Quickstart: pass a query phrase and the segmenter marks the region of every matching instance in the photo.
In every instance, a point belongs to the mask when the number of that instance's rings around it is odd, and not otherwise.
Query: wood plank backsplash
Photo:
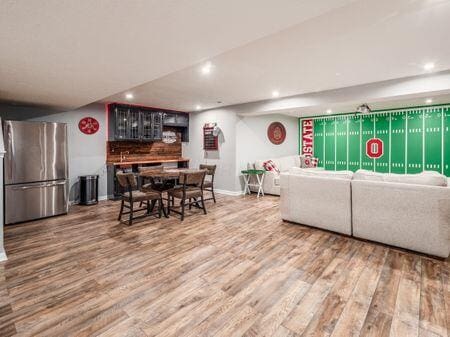
[[[107,163],[120,162],[120,152],[124,153],[125,161],[147,160],[170,159],[176,159],[182,157],[182,151],[181,134],[177,131],[177,141],[171,144],[167,144],[161,141],[151,142],[125,141],[107,141]]]

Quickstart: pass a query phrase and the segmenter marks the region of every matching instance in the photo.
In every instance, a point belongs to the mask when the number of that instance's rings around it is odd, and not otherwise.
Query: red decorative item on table
[[[280,172],[276,165],[275,164],[272,160],[268,160],[263,163],[263,168],[267,171],[272,171],[280,173],[278,172]]]
[[[269,126],[267,130],[267,135],[269,139],[273,144],[278,145],[283,143],[286,137],[286,131],[284,125],[279,122],[274,122],[269,125]]]
[[[95,118],[91,117],[86,117],[82,119],[81,119],[78,125],[79,126],[79,130],[85,134],[92,135],[90,134],[95,134],[99,129],[99,123]]]

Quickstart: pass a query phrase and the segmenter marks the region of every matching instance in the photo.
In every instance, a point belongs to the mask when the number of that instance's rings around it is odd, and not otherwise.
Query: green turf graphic
[[[361,146],[361,169],[372,170],[374,169],[374,160],[366,155],[366,144],[368,140],[374,137],[374,115],[362,115],[361,118],[362,129]]]
[[[404,173],[416,173],[426,170],[439,171],[450,177],[450,105],[387,111],[379,111],[368,115],[354,114],[318,117],[314,118],[314,156],[319,158],[319,165],[328,170],[350,170],[355,171],[361,168],[381,172]],[[383,155],[379,158],[370,158],[366,153],[366,142],[375,137],[380,139],[383,143]]]
[[[411,110],[407,112],[407,173],[419,173],[423,171],[423,166],[422,168],[423,160],[423,110]]]
[[[336,120],[336,170],[347,170],[347,118],[337,117]]]
[[[406,169],[405,165],[406,155],[405,157],[406,149],[406,112],[402,111],[403,112],[395,112],[391,113],[391,142],[390,147],[391,169],[391,173],[405,173]]]
[[[325,126],[324,124],[325,134],[325,153],[324,160],[325,164],[324,166],[326,170],[334,170],[335,168],[335,122],[334,117],[333,119],[329,119],[325,120]]]
[[[445,109],[444,107],[444,138],[443,136],[444,142],[443,161],[444,163],[444,173],[446,176],[450,176],[450,108],[446,107]]]
[[[424,131],[424,148],[425,170],[433,170],[441,172],[442,170],[442,112],[443,108],[434,108],[432,109],[428,109],[424,111],[424,122],[425,126]]]
[[[360,167],[360,129],[361,125],[359,116],[352,115],[348,117],[349,124],[348,139],[348,169],[352,171],[357,171]]]
[[[385,173],[389,172],[389,151],[388,151],[390,143],[390,134],[389,130],[390,118],[390,114],[386,113],[381,114],[374,115],[375,121],[375,136],[383,141],[383,145],[384,151],[383,155],[379,158],[375,159],[375,171]]]

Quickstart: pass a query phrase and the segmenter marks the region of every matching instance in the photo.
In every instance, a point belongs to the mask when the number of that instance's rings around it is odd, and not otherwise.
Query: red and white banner
[[[312,119],[306,119],[302,120],[302,154],[307,156],[311,156],[311,158],[314,154],[313,152],[314,144],[314,123]]]

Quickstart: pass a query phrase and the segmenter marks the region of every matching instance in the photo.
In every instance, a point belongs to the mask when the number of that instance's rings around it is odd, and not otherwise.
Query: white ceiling
[[[193,111],[198,103],[204,109],[234,104],[269,99],[273,90],[278,90],[282,96],[321,92],[326,90],[348,87],[424,74],[423,65],[427,62],[435,62],[437,72],[450,69],[450,44],[446,43],[450,29],[450,1],[440,0],[359,0],[311,18],[285,30],[262,38],[209,59],[215,67],[209,76],[202,76],[200,72],[201,63],[186,68],[129,90],[134,94],[133,103],[182,110]],[[125,91],[107,98],[108,101],[124,101]],[[338,109],[346,107],[340,103],[333,106],[333,102],[329,102],[330,107]],[[391,99],[393,103],[400,101],[393,93]],[[382,102],[390,101],[388,92]],[[407,100],[401,99],[402,104],[407,104]],[[428,88],[422,87],[425,94]],[[450,81],[447,86],[450,91]]]
[[[139,93],[139,100],[135,103],[190,109],[193,103],[204,100],[206,105],[220,95],[227,102],[247,100],[264,96],[264,92],[256,93],[261,87],[243,91],[241,86],[219,92],[223,87],[233,83],[237,73],[243,71],[242,75],[250,79],[260,75],[268,59],[263,58],[253,66],[245,64],[250,56],[246,47],[236,57],[244,56],[242,60],[235,59],[230,53],[217,59],[217,72],[214,86],[198,78],[195,72],[187,76],[186,71],[176,72],[208,59],[215,60],[215,56],[318,16],[352,2],[352,0],[329,0],[325,1],[307,0],[154,0],[139,1],[89,0],[1,0],[0,5],[0,100],[37,104],[66,109],[75,108],[173,73],[169,78],[162,79],[159,85],[153,82],[162,91],[161,95],[155,95],[151,85]],[[272,79],[281,79],[284,73],[268,75]],[[291,82],[286,82],[281,89],[289,87]],[[259,50],[258,43],[253,50]],[[224,83],[218,83],[223,77]],[[179,83],[186,80],[191,83]]]

